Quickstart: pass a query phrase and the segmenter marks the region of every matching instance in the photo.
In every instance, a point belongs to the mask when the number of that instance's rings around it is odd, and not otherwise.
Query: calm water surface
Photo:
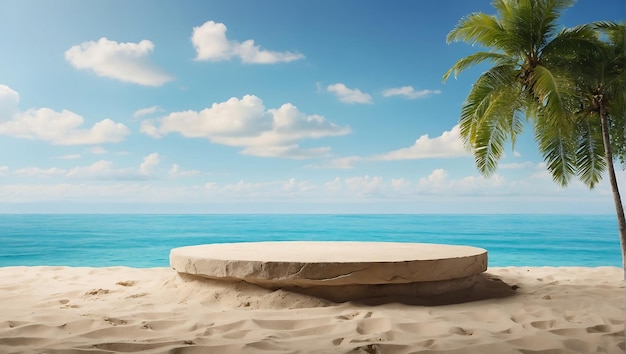
[[[489,250],[489,266],[622,266],[616,219],[614,215],[214,215],[6,215],[0,215],[0,266],[31,265],[57,265],[98,267],[120,265],[135,267],[167,267],[170,248],[198,244],[232,242],[299,240],[381,241],[460,244],[481,247]]]

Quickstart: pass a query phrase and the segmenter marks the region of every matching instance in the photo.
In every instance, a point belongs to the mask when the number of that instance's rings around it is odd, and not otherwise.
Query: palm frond
[[[533,17],[537,19],[538,31],[543,34],[543,41],[540,46],[542,46],[548,43],[548,40],[554,36],[557,26],[557,22],[559,17],[563,11],[574,4],[576,0],[534,0],[534,12],[537,14]]]
[[[562,30],[547,44],[543,48],[541,53],[543,65],[550,67],[561,67],[570,70],[579,70],[581,67],[581,58],[590,57],[601,51],[601,42],[599,41],[597,31],[590,25],[575,26],[577,27]]]
[[[496,44],[503,33],[503,30],[497,18],[480,12],[476,12],[469,15],[469,16],[462,18],[459,22],[447,36],[447,41],[448,43],[452,42],[463,41],[473,45],[477,43],[487,47],[492,47]]]
[[[602,174],[606,169],[606,163],[599,119],[592,114],[582,114],[577,121],[576,135],[578,138],[578,146],[576,152],[576,161],[579,179],[591,189],[601,180]]]
[[[501,65],[493,68],[482,75],[476,82],[463,106],[460,121],[460,132],[465,144],[473,153],[477,168],[483,175],[488,176],[495,172],[499,160],[502,156],[504,149],[504,144],[507,139],[514,141],[516,136],[521,132],[523,125],[517,112],[521,106],[518,99],[522,89],[521,83],[517,81],[517,71],[514,65]]]
[[[515,16],[515,3],[508,0],[495,0],[491,3],[497,11],[499,17],[503,23],[509,23]]]
[[[511,64],[515,64],[515,62],[512,62],[510,57],[499,53],[487,52],[478,52],[461,59],[460,59],[444,74],[443,79],[444,83],[448,79],[451,74],[456,78],[460,72],[472,66],[479,64],[483,62],[490,61],[496,65]]]
[[[535,126],[535,139],[538,143],[539,149],[543,156],[546,163],[547,168],[555,182],[562,186],[566,186],[573,175],[575,175],[577,169],[576,156],[576,146],[573,125],[557,125],[549,124],[547,119],[542,118],[541,110]]]
[[[462,137],[469,145],[473,145],[473,140],[475,136],[475,129],[477,125],[477,121],[483,117],[492,103],[492,97],[495,92],[514,86],[516,83],[516,76],[517,72],[515,66],[509,65],[502,65],[494,67],[482,74],[473,86],[467,98],[462,107],[460,121],[460,132]]]
[[[598,30],[610,32],[616,30],[622,30],[623,32],[623,24],[618,23],[613,21],[596,21],[589,24],[591,25]]]
[[[536,98],[538,103],[544,112],[543,115],[554,125],[560,124],[562,119],[566,119],[572,115],[568,109],[568,105],[575,94],[575,86],[572,81],[561,73],[552,71],[539,64],[534,70],[530,82],[530,90]]]
[[[523,54],[526,55],[530,54],[537,45],[534,45],[535,37],[533,22],[534,17],[532,0],[520,0],[518,1],[510,1],[511,10],[514,14],[508,18],[506,22],[502,21],[502,25],[507,34],[501,40],[506,41],[504,45],[507,49],[507,54],[519,56]]]
[[[494,91],[489,108],[478,124],[474,141],[474,155],[475,163],[478,169],[483,175],[488,176],[492,175],[497,169],[498,163],[504,152],[504,145],[507,140],[515,141],[515,136],[521,132],[521,127],[511,122],[517,122],[516,115],[516,108],[515,104],[511,104],[515,99],[516,92],[511,89]]]

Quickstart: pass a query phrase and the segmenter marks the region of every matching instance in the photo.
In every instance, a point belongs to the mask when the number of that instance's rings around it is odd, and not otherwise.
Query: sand
[[[280,290],[269,290],[245,283],[232,283],[181,276],[169,268],[140,269],[121,267],[98,268],[48,267],[0,267],[0,353],[292,353],[608,353],[624,353],[624,287],[622,269],[613,267],[585,268],[517,267],[489,268],[484,282],[471,289],[474,301],[458,303],[459,297],[451,297],[450,304],[430,306],[419,305],[400,299],[378,299],[371,303],[337,303],[307,295]],[[510,293],[490,292],[494,284],[505,284]]]

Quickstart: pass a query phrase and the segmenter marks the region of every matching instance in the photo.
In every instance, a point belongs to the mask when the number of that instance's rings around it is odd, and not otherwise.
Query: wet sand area
[[[170,266],[182,275],[196,276],[227,281],[241,281],[272,289],[282,289],[312,295],[339,302],[378,298],[402,297],[407,298],[430,298],[447,294],[458,294],[473,287],[478,283],[486,281],[482,273],[487,269],[487,251],[476,247],[438,244],[381,242],[359,242],[284,241],[280,242],[251,242],[197,245],[172,249],[170,253]]]

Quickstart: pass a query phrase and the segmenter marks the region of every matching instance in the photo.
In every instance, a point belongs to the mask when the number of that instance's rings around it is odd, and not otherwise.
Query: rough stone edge
[[[434,260],[410,262],[395,262],[392,268],[388,262],[350,263],[305,263],[283,262],[227,261],[183,256],[177,257],[173,251],[170,255],[170,266],[180,273],[196,275],[212,279],[235,280],[241,280],[254,284],[264,286],[278,286],[283,287],[290,286],[309,287],[316,286],[401,284],[447,280],[463,278],[482,273],[487,269],[488,260],[487,252],[469,257],[449,259],[453,262],[461,262],[447,272],[443,272],[437,277],[433,277],[431,271],[437,262],[445,262],[445,260]]]

